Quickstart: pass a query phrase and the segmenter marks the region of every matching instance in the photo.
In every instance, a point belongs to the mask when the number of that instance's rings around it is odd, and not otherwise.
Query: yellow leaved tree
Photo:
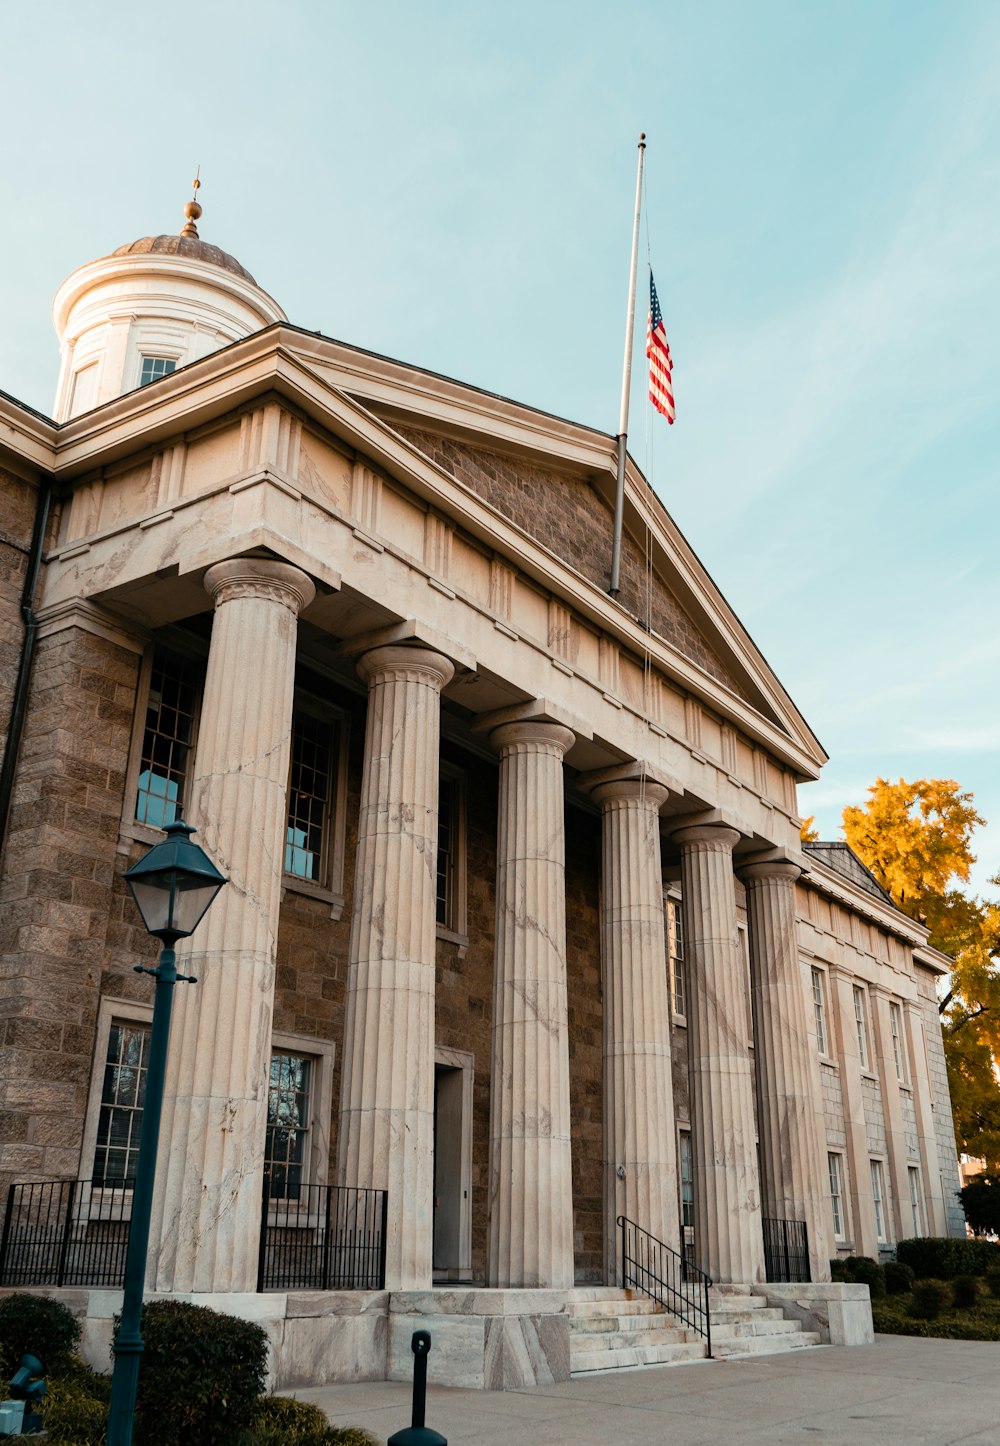
[[[954,780],[928,779],[893,783],[880,777],[869,789],[867,804],[843,809],[845,839],[903,911],[930,928],[930,943],[955,960],[947,992],[940,1006],[959,1150],[986,1160],[989,1168],[1000,1168],[1000,1087],[996,1071],[1000,1048],[1000,905],[970,895],[958,885],[967,882],[975,859],[971,846],[974,830],[985,823],[974,807],[973,794],[962,791]],[[990,882],[1000,887],[1000,876]]]

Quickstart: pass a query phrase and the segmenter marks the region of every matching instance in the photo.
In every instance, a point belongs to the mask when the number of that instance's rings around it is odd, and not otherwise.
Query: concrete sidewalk
[[[846,1446],[878,1446],[882,1443],[973,1443],[977,1446],[1000,1446],[1000,1344],[878,1336],[873,1347],[807,1349],[768,1357],[601,1373],[553,1386],[501,1393],[428,1386],[427,1425],[444,1434],[451,1446],[515,1446],[536,1442],[549,1446],[649,1446],[709,1446],[717,1442],[761,1446],[813,1440]],[[365,1427],[379,1443],[410,1422],[411,1387],[394,1382],[309,1388],[288,1393],[319,1404],[336,1424]],[[429,1381],[434,1382],[434,1350],[429,1357]]]

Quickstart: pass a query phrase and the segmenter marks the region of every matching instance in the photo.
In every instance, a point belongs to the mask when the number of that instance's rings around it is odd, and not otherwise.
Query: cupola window
[[[174,372],[177,364],[175,359],[147,355],[142,357],[142,364],[139,382],[140,387],[144,386]]]

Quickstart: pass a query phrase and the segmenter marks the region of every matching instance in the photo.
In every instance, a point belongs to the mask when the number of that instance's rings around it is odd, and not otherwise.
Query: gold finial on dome
[[[195,197],[201,185],[200,178],[200,164],[193,182],[194,196],[184,207],[184,213],[187,219],[185,224],[180,233],[181,237],[200,238],[195,222],[202,216],[202,208]]]

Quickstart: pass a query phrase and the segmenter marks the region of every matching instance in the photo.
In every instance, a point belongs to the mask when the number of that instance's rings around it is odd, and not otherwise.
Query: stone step
[[[630,1289],[619,1287],[593,1286],[576,1286],[572,1292],[572,1303],[577,1303],[629,1299],[633,1298],[633,1293]]]
[[[573,1317],[578,1319],[603,1317],[612,1318],[619,1316],[640,1316],[662,1314],[662,1308],[654,1301],[646,1297],[624,1298],[604,1300],[570,1302],[570,1309]]]
[[[801,1324],[797,1321],[780,1318],[761,1321],[754,1320],[713,1322],[712,1331],[714,1340],[787,1335],[801,1332]]]
[[[766,1297],[748,1293],[723,1296],[718,1295],[714,1287],[709,1293],[709,1310],[730,1310],[753,1311],[768,1309]]]
[[[821,1345],[821,1338],[818,1333],[800,1331],[781,1335],[742,1337],[718,1340],[713,1331],[712,1346],[713,1357],[717,1359],[725,1359],[737,1356],[775,1354],[797,1349]]]
[[[683,1323],[667,1312],[631,1315],[570,1317],[570,1335],[611,1335],[621,1331],[647,1331],[667,1327],[681,1330],[685,1329]]]
[[[571,1353],[571,1376],[602,1370],[621,1369],[646,1365],[666,1365],[681,1364],[704,1359],[706,1354],[706,1346],[703,1339],[695,1343],[637,1346],[576,1354]]]
[[[690,1344],[699,1339],[695,1334],[669,1325],[664,1325],[657,1329],[641,1331],[625,1331],[596,1335],[577,1335],[570,1338],[571,1360],[578,1355],[587,1355],[596,1350],[614,1351],[623,1348],[644,1348],[662,1345]]]
[[[785,1315],[779,1306],[764,1306],[764,1310],[711,1310],[710,1317],[713,1326],[717,1322],[722,1326],[732,1323],[736,1325],[737,1320],[785,1320]]]

